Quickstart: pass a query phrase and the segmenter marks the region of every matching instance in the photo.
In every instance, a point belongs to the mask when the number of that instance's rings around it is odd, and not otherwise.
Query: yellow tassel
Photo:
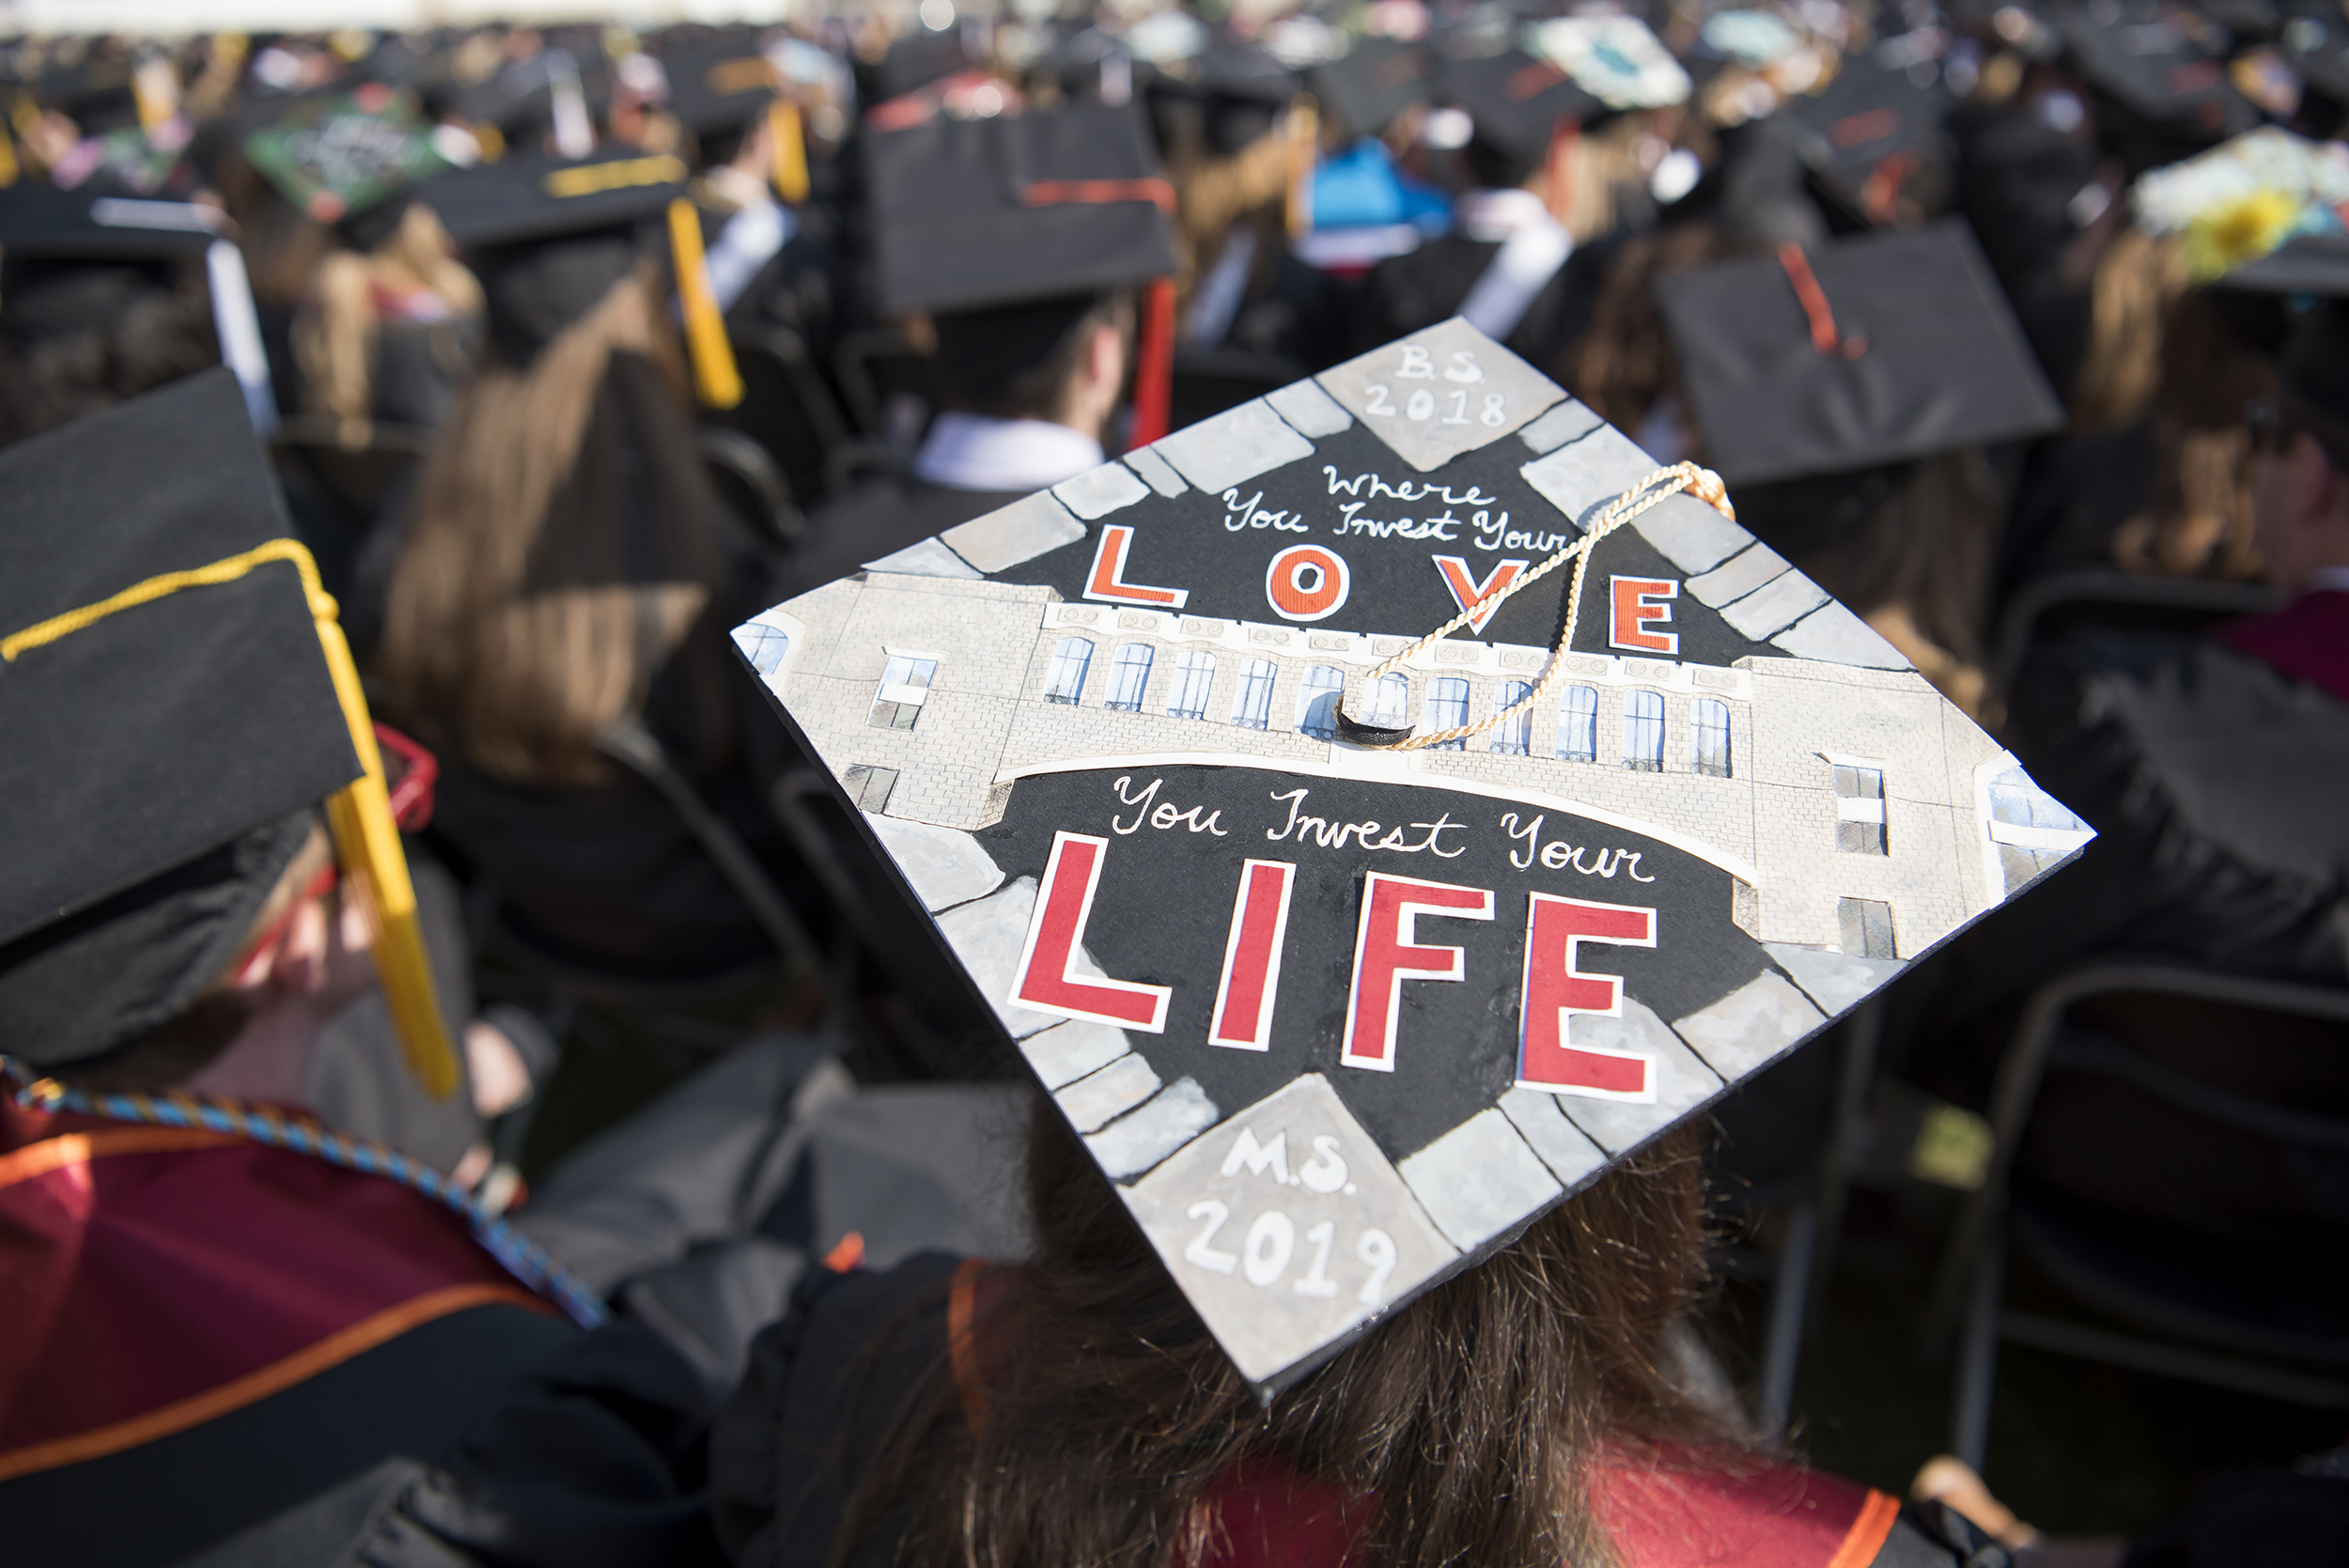
[[[1318,126],[1317,106],[1311,95],[1300,94],[1293,101],[1289,110],[1289,175],[1285,217],[1287,232],[1292,240],[1301,240],[1313,230],[1311,183],[1318,153]]]
[[[690,200],[678,197],[668,209],[671,239],[688,347],[699,399],[707,407],[730,410],[741,401],[743,387],[708,277],[697,211]]]
[[[773,183],[778,198],[788,206],[806,201],[811,187],[801,116],[798,104],[780,96],[769,105],[768,113],[772,148]]]
[[[0,130],[0,189],[11,188],[18,180],[21,171],[12,138],[4,130]]]

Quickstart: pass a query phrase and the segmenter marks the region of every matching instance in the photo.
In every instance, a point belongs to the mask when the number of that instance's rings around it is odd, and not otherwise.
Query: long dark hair
[[[698,461],[684,392],[686,370],[653,275],[647,269],[626,276],[523,368],[492,364],[476,374],[425,461],[393,574],[376,670],[387,712],[488,774],[520,784],[590,785],[608,777],[595,742],[608,724],[642,713],[655,675],[676,667],[693,713],[696,766],[716,768],[734,743],[723,629],[735,613],[723,506]],[[627,477],[631,452],[642,477]]]
[[[1272,1462],[1363,1507],[1362,1550],[1382,1568],[1552,1568],[1613,1560],[1586,1494],[1595,1458],[1735,1445],[1687,1401],[1665,1374],[1660,1337],[1692,1303],[1703,1248],[1699,1131],[1672,1133],[1539,1220],[1496,1256],[1432,1290],[1301,1382],[1263,1406],[1190,1311],[1155,1253],[1051,1107],[1039,1096],[1032,1126],[1027,1182],[1039,1244],[1008,1301],[987,1323],[987,1421],[975,1434],[958,1419],[950,1377],[902,1426],[852,1504],[835,1562],[890,1515],[912,1514],[895,1559],[902,1568],[1190,1568],[1208,1556],[1220,1526],[1206,1503],[1212,1485],[1237,1466]]]

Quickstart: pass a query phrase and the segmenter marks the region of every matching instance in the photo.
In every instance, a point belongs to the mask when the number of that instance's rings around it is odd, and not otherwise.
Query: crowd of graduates
[[[118,1355],[99,1320],[157,1311],[153,1290],[46,1283],[31,1220],[0,1207],[0,1338],[49,1348],[0,1358],[0,1504],[39,1561],[735,1562],[1356,1561],[1351,1506],[1258,1467],[1193,1362],[1097,1366],[1236,1468],[1167,1480],[1192,1509],[1292,1523],[1210,1541],[1174,1517],[1047,1529],[1051,1489],[971,1488],[968,1518],[908,1483],[919,1464],[968,1465],[973,1437],[895,1421],[970,1337],[968,1276],[903,1258],[1028,1246],[1094,1289],[1037,1307],[1031,1351],[1170,1309],[1103,1283],[1137,1260],[1112,1216],[1051,1195],[1092,1183],[1066,1136],[1034,1135],[1024,1236],[972,1128],[1017,1110],[992,1015],[951,971],[831,781],[780,722],[728,634],[751,615],[1187,426],[1456,316],[1507,347],[1652,455],[1718,470],[1746,528],[1860,616],[2038,781],[1995,850],[2013,892],[2096,841],[2012,909],[1921,961],[1881,1005],[1881,1069],[1957,1106],[1997,1111],[2006,1049],[2046,984],[2122,958],[2325,996],[2349,976],[2349,20],[2321,0],[1860,0],[1158,5],[980,14],[932,0],[753,25],[591,25],[0,39],[0,636],[101,596],[74,550],[141,577],[202,564],[97,511],[283,519],[341,628],[409,848],[414,959],[431,973],[453,1096],[416,1093],[413,1001],[353,970],[316,805],[345,779],[228,717],[247,693],[197,680],[164,711],[150,647],[49,692],[0,669],[0,781],[48,802],[0,834],[18,891],[0,895],[0,1054],[53,1089],[9,1109],[0,1177],[100,1096],[175,1087],[288,1105],[396,1152],[531,1265],[523,1283],[618,1317],[576,1343],[460,1268],[462,1300],[267,1380],[411,1299],[363,1262],[323,1316],[260,1323],[199,1375],[136,1366],[71,1397]],[[2225,1241],[2288,1273],[2339,1270],[2349,1079],[2337,1036],[2161,1009],[2100,1019],[2227,1103],[2080,1072],[2045,1103],[2018,1172],[2114,1224]],[[1564,1312],[1622,1429],[1698,1444],[1636,1332],[1700,1267],[1695,1144],[1669,1143],[1593,1207],[1645,1248],[1642,1275],[1545,1220],[1508,1258],[1598,1281]],[[1378,1560],[1679,1562],[1671,1541],[1576,1491],[1554,1532],[1394,1458],[1414,1442],[1338,1398],[1280,1430],[1428,1511],[1377,1539]],[[2131,1564],[2339,1562],[2341,1502],[2294,1495],[2300,1525],[2268,1542],[2223,1506],[2138,1546]],[[2029,1536],[1968,1479],[1862,1551],[1826,1539],[1819,1563],[1983,1561]],[[1763,1084],[1726,1110],[1713,1191],[1787,1173],[1737,1168],[1829,1115],[1818,1074]],[[1125,1419],[1071,1386],[1025,1389],[1003,1424],[1043,1454],[1062,1415]],[[300,1292],[233,1245],[168,1288],[233,1315],[237,1271]],[[2293,1308],[2304,1359],[2349,1359],[2349,1322],[2325,1291]],[[311,659],[256,606],[234,640],[254,679]],[[119,695],[124,731],[57,777],[44,759]],[[144,745],[172,749],[143,805],[93,781]],[[880,1390],[862,1405],[805,1367],[863,1349]],[[382,1431],[316,1437],[351,1402],[408,1412]],[[262,1170],[192,1189],[232,1206],[286,1184]],[[260,1052],[252,994],[294,1017]],[[909,1343],[864,1344],[890,1313],[918,1325]],[[1856,930],[1855,956],[1916,957]]]

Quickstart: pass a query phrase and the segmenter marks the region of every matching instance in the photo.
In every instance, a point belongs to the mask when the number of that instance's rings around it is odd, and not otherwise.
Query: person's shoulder
[[[1602,1465],[1593,1481],[1593,1505],[1625,1568],[1678,1568],[1700,1560],[1715,1568],[2005,1568],[2006,1559],[1991,1541],[1952,1511],[1939,1504],[1912,1504],[1848,1479],[1789,1463],[1752,1456],[1664,1452],[1640,1460],[1619,1460]]]

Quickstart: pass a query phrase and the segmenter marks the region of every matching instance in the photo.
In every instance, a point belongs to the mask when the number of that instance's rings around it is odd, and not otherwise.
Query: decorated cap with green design
[[[353,91],[307,100],[244,141],[244,155],[288,200],[320,222],[333,223],[371,207],[448,164],[434,148],[412,96],[380,84],[368,84]]]

